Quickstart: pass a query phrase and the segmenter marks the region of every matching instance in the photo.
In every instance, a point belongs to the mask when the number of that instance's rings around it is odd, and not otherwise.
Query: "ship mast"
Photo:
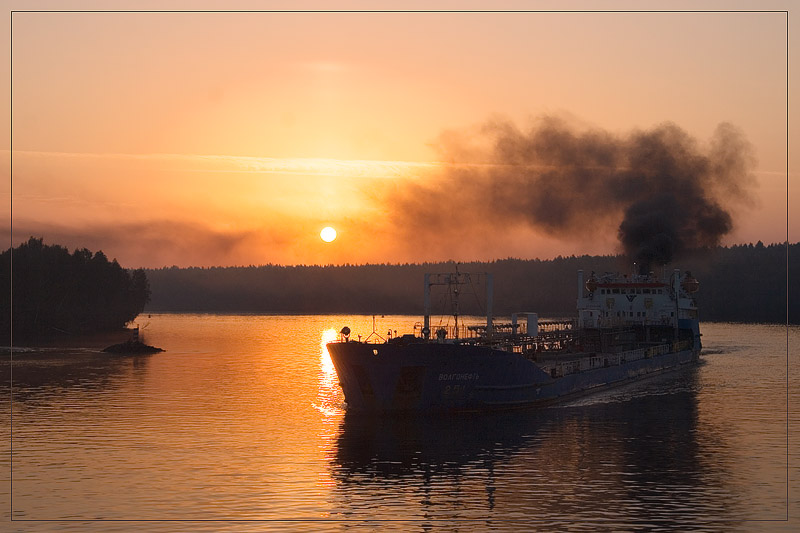
[[[681,286],[680,288],[680,269],[674,269],[673,278],[673,288],[675,299],[675,310],[674,333],[675,341],[677,342],[679,335],[679,319],[680,307],[679,303]]]
[[[459,309],[458,305],[459,289],[459,278],[460,274],[458,271],[458,267],[456,264],[456,271],[455,275],[450,277],[450,283],[455,286],[452,288],[454,316],[454,338],[459,339],[458,323]]]
[[[459,339],[459,323],[460,309],[459,304],[460,286],[471,283],[473,279],[471,273],[460,273],[456,265],[456,273],[436,274],[425,273],[424,278],[424,314],[422,336],[426,339],[430,338],[431,292],[431,285],[446,285],[451,298],[454,321],[454,338]],[[486,288],[487,322],[486,329],[487,337],[491,338],[493,331],[493,276],[489,273],[481,273],[485,276]],[[477,274],[480,282],[481,274]]]
[[[430,273],[424,273],[424,320],[422,332],[423,338],[428,339],[430,336],[430,315],[431,311],[430,292],[431,283],[430,281]]]

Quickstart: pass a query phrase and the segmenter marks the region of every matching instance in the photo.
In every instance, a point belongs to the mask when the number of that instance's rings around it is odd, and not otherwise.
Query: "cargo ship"
[[[540,406],[590,393],[697,362],[702,348],[695,294],[700,283],[688,272],[673,271],[656,274],[590,274],[585,281],[583,270],[577,273],[577,316],[566,320],[543,320],[535,313],[516,313],[504,322],[493,319],[493,274],[452,273],[424,274],[424,319],[411,333],[385,339],[375,334],[355,341],[348,326],[341,329],[338,340],[327,344],[349,410],[375,413],[476,411]],[[468,325],[459,314],[458,298],[464,286],[485,286],[486,322]],[[449,292],[454,323],[431,329],[431,287],[442,286]]]

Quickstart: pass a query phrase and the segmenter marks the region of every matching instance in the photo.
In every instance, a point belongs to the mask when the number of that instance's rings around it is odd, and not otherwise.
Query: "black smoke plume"
[[[651,129],[618,136],[598,129],[579,130],[556,118],[546,117],[524,132],[508,121],[495,121],[481,128],[477,140],[488,141],[488,149],[480,151],[476,137],[445,135],[440,147],[445,161],[450,164],[441,179],[412,185],[394,198],[396,224],[412,232],[419,246],[427,235],[435,234],[442,240],[459,236],[452,228],[462,228],[461,232],[498,233],[516,225],[526,225],[553,236],[567,239],[615,230],[624,252],[645,271],[655,264],[666,264],[680,254],[716,245],[733,228],[732,205],[748,202],[754,181],[750,173],[754,160],[750,145],[739,131],[728,123],[719,124],[710,142],[702,145],[676,125],[668,122]]]

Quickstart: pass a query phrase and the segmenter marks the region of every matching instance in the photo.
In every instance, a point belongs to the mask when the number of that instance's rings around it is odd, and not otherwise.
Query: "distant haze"
[[[787,108],[788,86],[800,86],[800,69],[788,69],[788,59],[800,57],[799,41],[788,43],[787,26],[794,12],[411,12],[403,13],[285,12],[31,12],[28,3],[10,0],[13,11],[6,29],[7,82],[0,87],[12,104],[0,111],[12,128],[0,129],[0,156],[0,220],[11,229],[12,245],[40,236],[47,243],[102,251],[127,267],[462,261],[625,253],[640,263],[659,263],[709,245],[768,242],[797,241],[800,217],[788,217],[788,208],[800,200],[800,187],[788,187],[788,169],[800,166],[786,144],[798,111]],[[319,237],[322,227],[334,227],[338,237],[328,244]],[[141,7],[125,0],[114,8]],[[403,8],[430,8],[414,1]]]

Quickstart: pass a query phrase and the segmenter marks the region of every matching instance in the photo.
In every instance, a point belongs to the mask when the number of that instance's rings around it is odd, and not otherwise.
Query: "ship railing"
[[[575,320],[539,320],[537,336],[532,337],[527,330],[527,326],[524,322],[516,324],[497,322],[492,325],[492,341],[502,343],[504,339],[515,339],[538,338],[547,341],[554,335],[561,336],[571,333],[575,330]],[[439,335],[438,331],[445,330],[444,339],[451,341],[456,339],[467,342],[487,340],[487,326],[483,324],[461,324],[457,327],[446,323],[446,325],[431,326],[431,338],[436,339]]]
[[[577,322],[573,319],[545,319],[537,321],[538,334],[553,332],[560,332],[574,330]],[[529,335],[527,324],[522,322],[516,324],[510,323],[495,322],[492,326],[494,334],[503,335],[518,335],[525,336]],[[466,326],[469,333],[467,336],[485,336],[487,326],[484,324]]]
[[[673,351],[675,352],[687,350],[691,347],[691,341],[687,340],[682,340],[684,341],[678,341],[673,343],[672,350]]]
[[[567,319],[565,320],[540,320],[538,323],[538,328],[539,332],[558,332],[575,329],[576,321],[575,319]]]
[[[612,317],[598,317],[597,322],[598,326],[602,328],[612,327],[641,325],[650,326],[671,326],[675,321],[669,317],[620,317],[614,316]]]
[[[549,371],[550,375],[555,378],[603,367],[619,366],[624,363],[649,358],[660,355],[663,355],[677,349],[676,347],[678,343],[672,344],[664,344],[645,348],[641,348],[615,353],[602,353],[588,358],[584,358],[570,361],[558,362],[550,366],[543,366],[544,371]]]
[[[431,326],[431,339],[444,338],[449,342],[455,339],[464,340],[477,340],[485,336],[485,332],[486,326],[476,326],[460,324],[457,326],[447,324],[445,325]],[[439,333],[443,331],[443,336]]]

